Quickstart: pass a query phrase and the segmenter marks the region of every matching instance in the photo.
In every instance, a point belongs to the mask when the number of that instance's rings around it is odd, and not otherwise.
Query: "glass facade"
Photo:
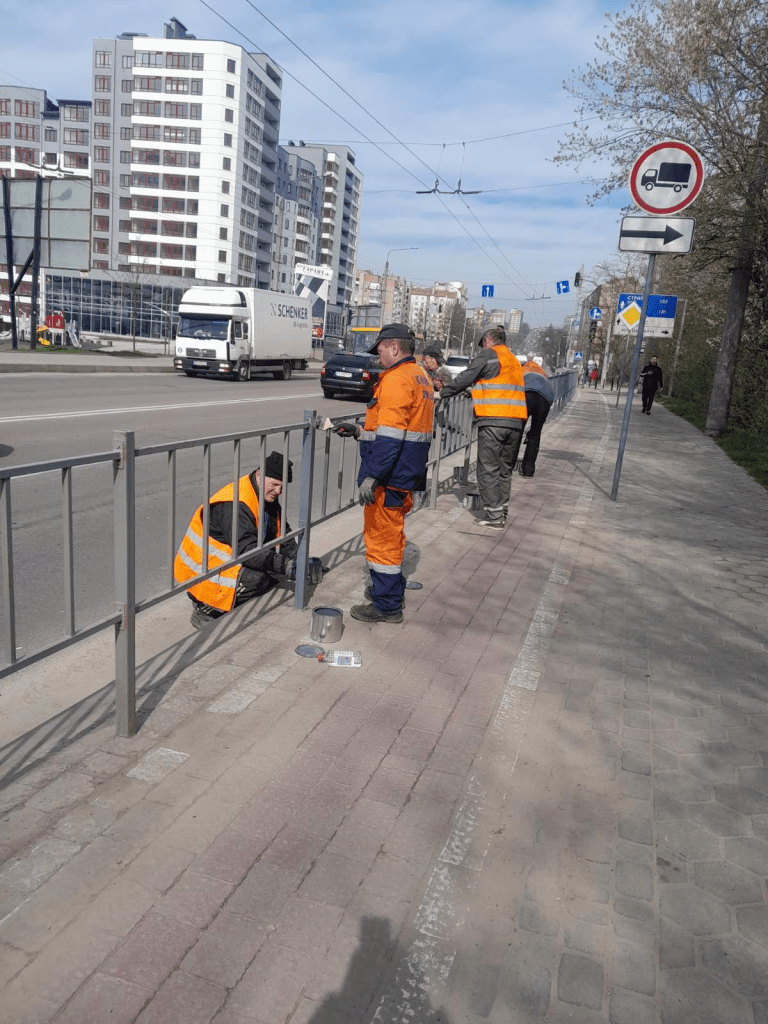
[[[134,334],[140,338],[169,339],[172,325],[178,324],[177,310],[184,291],[195,284],[195,280],[173,285],[135,279],[137,275],[126,275],[126,281],[45,272],[45,315],[60,311],[64,313],[68,321],[74,321],[81,332],[130,337]]]

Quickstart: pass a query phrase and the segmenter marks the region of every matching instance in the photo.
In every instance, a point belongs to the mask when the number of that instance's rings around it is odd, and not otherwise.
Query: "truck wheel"
[[[236,377],[238,381],[245,382],[250,381],[250,364],[248,360],[240,360],[237,365],[236,370]]]
[[[281,378],[285,381],[290,380],[292,373],[292,365],[288,360],[283,363],[281,374]]]
[[[647,182],[645,186],[646,191],[652,191],[655,185],[651,182]]]
[[[674,193],[680,193],[682,190],[682,186],[680,185],[675,185],[673,189]]]

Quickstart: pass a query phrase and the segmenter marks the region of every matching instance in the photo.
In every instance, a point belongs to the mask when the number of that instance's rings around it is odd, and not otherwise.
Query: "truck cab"
[[[190,376],[207,375],[235,375],[248,380],[250,355],[250,316],[247,299],[243,290],[228,287],[210,288],[191,288],[183,295],[179,308],[179,321],[175,344],[174,366]]]

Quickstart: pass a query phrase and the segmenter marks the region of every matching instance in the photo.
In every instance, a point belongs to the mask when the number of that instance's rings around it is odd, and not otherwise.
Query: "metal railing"
[[[308,600],[308,563],[312,528],[355,506],[359,456],[358,445],[323,429],[315,410],[305,410],[302,422],[137,448],[133,431],[115,432],[115,450],[20,466],[0,468],[0,556],[2,575],[0,594],[4,611],[1,636],[8,663],[0,667],[0,679],[114,626],[115,632],[116,735],[133,736],[136,725],[136,615],[243,561],[243,552],[180,585],[174,580],[174,561],[182,533],[178,516],[185,525],[195,507],[202,505],[203,535],[202,566],[208,565],[209,497],[218,486],[212,487],[213,452],[230,448],[231,472],[224,479],[233,483],[232,550],[238,549],[238,479],[255,466],[264,480],[268,438],[283,455],[282,517],[278,537],[266,543],[263,502],[258,527],[258,545],[250,551],[267,550],[294,538],[298,544],[294,607],[305,608]],[[14,481],[41,474],[59,474],[61,499],[64,635],[30,653],[20,656],[17,647],[17,626],[12,493]],[[76,471],[100,465],[111,467],[111,489],[114,583],[114,612],[78,628],[76,607],[73,481]],[[165,586],[152,596],[137,598],[137,467],[152,457],[164,459],[165,519]],[[465,456],[460,482],[466,483],[473,440],[472,401],[466,392],[439,403],[428,467],[431,474],[429,507],[435,510],[442,459],[464,450]],[[189,449],[201,452],[201,498],[193,507],[178,508],[178,454]],[[298,526],[287,530],[289,501],[295,489],[288,481],[288,463],[292,456],[299,461]],[[574,392],[576,373],[572,371],[551,377],[556,394],[553,411],[558,411]],[[244,442],[254,442],[258,449],[257,459],[249,458],[247,469],[242,468]],[[339,417],[331,423],[363,417]]]

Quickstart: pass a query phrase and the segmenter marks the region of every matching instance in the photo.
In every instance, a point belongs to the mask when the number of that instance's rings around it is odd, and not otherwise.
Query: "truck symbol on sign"
[[[693,167],[692,163],[684,163],[662,162],[658,168],[651,168],[643,173],[640,184],[648,191],[652,191],[654,187],[670,187],[677,193],[681,192],[683,188],[688,188]]]

